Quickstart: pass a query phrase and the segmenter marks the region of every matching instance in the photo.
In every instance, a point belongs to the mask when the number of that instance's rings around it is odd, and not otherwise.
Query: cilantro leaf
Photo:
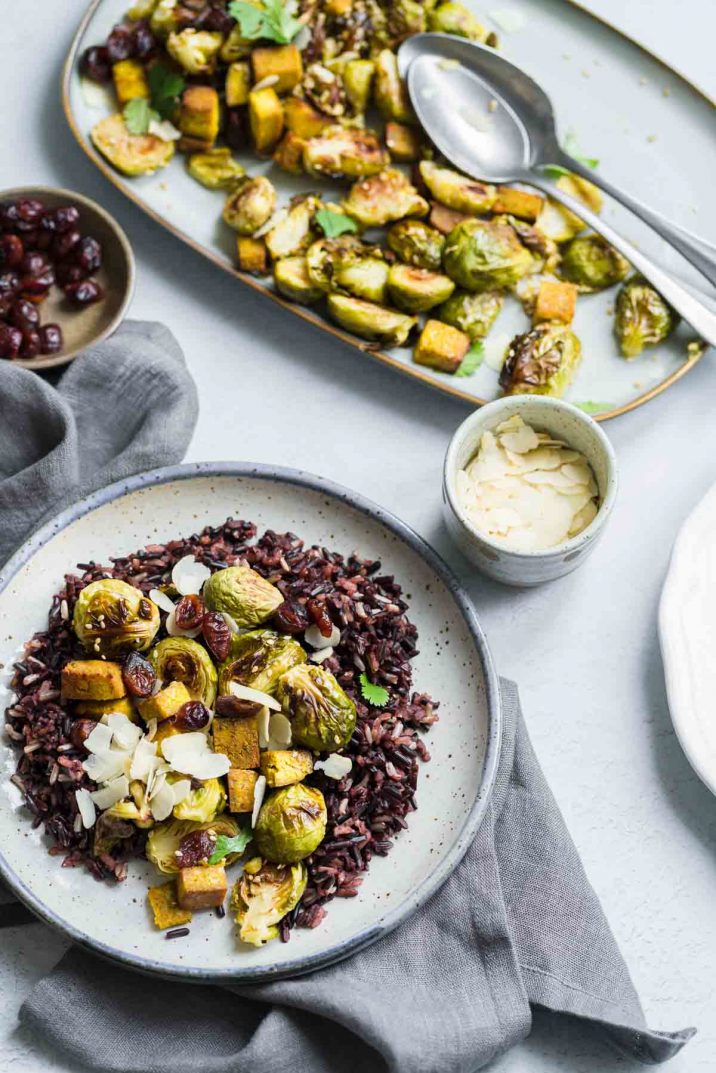
[[[263,0],[262,6],[258,7],[246,0],[232,0],[228,8],[229,14],[236,18],[239,24],[242,36],[249,40],[260,38],[271,40],[280,44],[289,44],[302,28],[303,22],[294,16],[295,4],[292,0]]]
[[[347,215],[325,208],[321,208],[315,214],[315,219],[318,224],[327,238],[334,238],[348,232],[357,232],[357,225],[355,221]]]
[[[571,174],[568,169],[559,165],[547,165],[542,168],[544,174],[551,178],[558,178],[566,175],[567,176]]]
[[[483,362],[484,356],[484,343],[480,340],[475,340],[465,355],[455,374],[456,377],[467,377],[473,375]]]
[[[365,673],[361,673],[359,679],[362,696],[369,704],[375,707],[383,707],[388,703],[389,697],[389,693],[384,687],[370,682]]]
[[[169,119],[173,114],[179,97],[186,85],[184,78],[177,72],[172,70],[161,63],[157,63],[149,68],[147,76],[150,90],[151,104],[162,119]]]
[[[228,12],[239,24],[242,36],[249,40],[255,40],[263,35],[264,21],[264,11],[245,0],[232,0],[228,7]]]
[[[248,828],[241,829],[238,835],[231,837],[223,835],[218,836],[214,850],[208,860],[210,865],[218,864],[227,856],[233,854],[239,854],[243,853],[252,837],[252,831]]]
[[[611,409],[613,404],[605,402],[586,401],[579,403],[573,403],[577,408],[588,414],[593,414],[602,412]]]
[[[129,101],[125,106],[122,113],[126,127],[130,134],[137,135],[142,135],[147,133],[151,119],[159,118],[157,114],[150,106],[149,101],[144,98],[136,98]]]
[[[587,167],[594,169],[598,167],[599,163],[599,159],[585,156],[581,149],[574,130],[569,130],[565,137],[564,148],[565,152],[571,156],[577,161]]]

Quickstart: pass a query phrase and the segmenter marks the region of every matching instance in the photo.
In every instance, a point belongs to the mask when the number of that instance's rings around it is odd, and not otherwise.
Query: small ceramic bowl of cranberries
[[[0,358],[30,369],[45,369],[69,362],[88,347],[107,337],[119,326],[132,296],[135,276],[134,258],[126,234],[106,211],[90,199],[74,192],[44,187],[31,187],[0,192]]]

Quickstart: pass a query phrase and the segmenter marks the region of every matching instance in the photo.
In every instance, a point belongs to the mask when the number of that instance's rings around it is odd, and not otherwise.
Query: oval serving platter
[[[497,31],[505,54],[532,74],[552,97],[563,134],[572,129],[586,154],[600,158],[606,174],[682,225],[699,232],[707,229],[706,207],[712,202],[711,176],[716,168],[716,144],[713,138],[714,104],[663,63],[576,4],[547,0],[535,5],[526,0],[510,0],[509,11],[492,13],[468,0],[482,21]],[[382,352],[335,327],[315,312],[284,300],[272,290],[272,285],[235,269],[234,236],[221,222],[222,195],[199,186],[187,173],[180,158],[153,176],[129,180],[114,171],[92,146],[88,132],[101,117],[116,109],[110,95],[80,78],[77,61],[85,47],[101,42],[130,5],[128,0],[93,0],[80,25],[66,60],[62,83],[63,105],[72,133],[92,161],[118,189],[178,238],[247,285],[325,331],[390,366],[447,393],[478,405],[499,396],[498,375],[500,357],[511,337],[530,326],[516,300],[506,303],[486,345],[486,359],[472,376],[460,378],[415,365],[407,347]],[[574,327],[583,344],[584,359],[566,398],[603,420],[640,406],[678,380],[696,361],[687,358],[686,345],[693,334],[683,324],[665,344],[629,363],[619,356],[612,332],[615,290],[580,298]],[[626,211],[611,202],[605,210],[610,221],[689,282],[704,285],[700,276]],[[306,176],[294,177],[251,156],[238,156],[252,173],[269,170],[282,204],[298,192],[323,189],[336,199],[338,183],[322,184]],[[684,168],[684,160],[700,161],[698,167]]]
[[[146,900],[147,887],[157,881],[157,873],[147,861],[131,861],[127,881],[113,886],[96,882],[84,869],[62,869],[60,859],[47,855],[47,840],[32,826],[18,789],[9,781],[16,758],[6,738],[0,745],[2,754],[0,875],[38,916],[92,951],[144,971],[202,981],[257,981],[299,974],[334,962],[375,941],[411,914],[439,888],[462,858],[482,819],[497,768],[501,726],[498,682],[482,631],[469,601],[446,566],[412,530],[374,504],[324,480],[294,471],[239,463],[197,463],[146,473],[110,486],[63,512],[20,549],[0,576],[0,662],[6,669],[0,692],[2,709],[9,703],[8,672],[24,641],[46,624],[51,597],[78,561],[98,561],[223,522],[229,516],[254,520],[259,529],[292,530],[307,541],[380,559],[386,573],[394,573],[409,598],[409,615],[418,627],[420,655],[413,662],[415,685],[441,701],[440,719],[426,739],[433,759],[421,768],[417,793],[418,807],[387,859],[374,858],[356,899],[334,899],[322,924],[314,930],[295,930],[287,945],[276,941],[256,950],[238,942],[230,917],[220,920],[212,913],[196,914],[188,937],[168,944],[151,923]]]

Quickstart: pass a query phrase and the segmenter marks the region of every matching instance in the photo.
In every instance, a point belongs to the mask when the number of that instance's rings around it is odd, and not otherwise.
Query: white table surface
[[[138,288],[131,315],[169,323],[183,347],[200,390],[201,414],[187,459],[248,459],[294,465],[346,484],[391,508],[436,546],[465,580],[482,618],[500,673],[519,679],[526,715],[539,757],[632,972],[651,1025],[665,1030],[695,1024],[700,1034],[668,1068],[675,1073],[712,1073],[716,1068],[716,862],[716,802],[691,771],[673,734],[666,704],[655,622],[659,591],[678,524],[716,478],[716,367],[708,359],[670,392],[645,407],[606,426],[621,463],[621,493],[615,517],[601,545],[584,568],[550,587],[519,594],[471,577],[440,526],[440,465],[450,434],[467,413],[464,405],[436,394],[321,336],[250,293],[163,233],[94,172],[69,135],[58,104],[58,68],[86,0],[37,0],[32,4],[6,4],[1,34],[0,187],[43,182],[74,188],[96,198],[117,216],[132,238],[138,262]],[[716,11],[713,0],[687,0],[676,8],[667,0],[590,0],[586,5],[645,43],[716,97],[713,51]],[[25,1073],[68,1071],[68,1065],[17,1028],[16,1013],[26,993],[66,950],[66,941],[39,924],[2,931],[0,950],[0,1068]],[[641,1068],[614,1055],[594,1032],[538,1013],[532,1037],[491,1066],[491,1073],[601,1073]],[[248,403],[246,387],[260,367],[264,405]]]

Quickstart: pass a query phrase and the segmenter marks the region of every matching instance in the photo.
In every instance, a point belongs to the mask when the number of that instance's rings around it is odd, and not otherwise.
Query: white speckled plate
[[[670,713],[677,736],[693,768],[706,785],[716,793],[716,486],[714,485],[684,522],[676,539],[659,606],[659,634]]]
[[[337,960],[374,941],[403,920],[438,889],[462,857],[479,825],[494,779],[499,751],[500,719],[498,684],[485,641],[470,603],[444,564],[415,533],[377,506],[324,480],[291,471],[238,463],[204,463],[156,471],[118,483],[73,506],[37,533],[14,557],[0,576],[0,663],[8,667],[24,641],[46,625],[48,606],[66,571],[91,558],[100,562],[150,543],[193,532],[231,516],[254,520],[259,529],[293,530],[307,541],[380,559],[386,572],[395,574],[409,596],[410,614],[419,629],[420,654],[414,662],[414,684],[441,701],[440,719],[427,738],[433,761],[421,768],[417,797],[419,807],[387,859],[375,859],[357,898],[334,901],[319,929],[295,931],[288,945],[274,942],[258,950],[238,943],[229,918],[220,921],[213,913],[197,914],[188,937],[169,943],[151,925],[145,892],[158,873],[146,862],[132,862],[128,879],[120,885],[99,884],[81,869],[62,869],[59,858],[48,857],[44,838],[31,828],[29,813],[21,807],[20,793],[9,781],[15,755],[6,740],[1,747],[3,777],[0,784],[0,873],[38,916],[94,951],[146,971],[201,980],[256,980],[301,973]],[[3,710],[10,700],[4,680],[0,700]]]

